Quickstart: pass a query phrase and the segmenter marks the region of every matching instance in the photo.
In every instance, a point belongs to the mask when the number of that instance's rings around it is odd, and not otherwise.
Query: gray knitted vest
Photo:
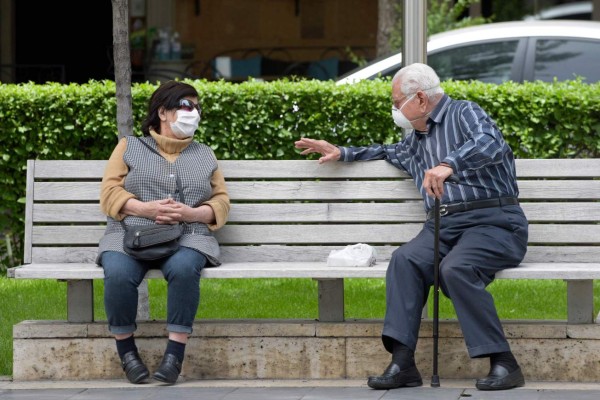
[[[177,201],[182,201],[177,187],[176,176],[180,178],[184,194],[185,203],[191,207],[195,207],[210,199],[212,192],[210,181],[218,165],[212,149],[206,145],[193,141],[180,154],[173,164],[161,156],[152,152],[139,141],[142,140],[153,148],[158,151],[156,142],[150,137],[136,138],[132,137],[127,139],[127,148],[124,154],[123,159],[129,169],[124,185],[125,190],[135,195],[138,200],[145,202],[164,199],[170,196]],[[220,253],[218,244],[212,233],[204,223],[184,223],[184,230],[179,244],[202,252],[213,266],[220,265],[219,258]],[[124,253],[123,246],[124,230],[119,222],[107,216],[107,225],[104,236],[100,240],[97,260],[98,264],[103,251],[116,251]],[[154,221],[141,217],[129,216],[124,219],[125,225],[153,225]]]

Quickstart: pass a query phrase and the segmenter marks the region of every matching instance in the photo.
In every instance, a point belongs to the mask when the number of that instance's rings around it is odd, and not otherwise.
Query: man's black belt
[[[458,203],[446,204],[440,204],[440,215],[441,216],[477,209],[495,207],[499,207],[509,205],[519,205],[518,197],[514,197],[505,197],[490,199],[470,201]],[[432,208],[427,214],[427,219],[430,219],[434,217],[434,209]]]

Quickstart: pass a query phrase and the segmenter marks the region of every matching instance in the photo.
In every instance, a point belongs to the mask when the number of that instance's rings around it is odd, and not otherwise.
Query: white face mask
[[[197,110],[194,109],[193,111],[177,110],[176,113],[177,117],[176,121],[170,123],[171,128],[174,134],[177,138],[182,139],[188,138],[193,136],[198,127],[200,120],[200,116]]]
[[[408,98],[400,108],[401,109],[396,109],[393,105],[392,110],[392,116],[395,124],[399,127],[405,129],[414,129],[411,122],[401,111],[404,106],[415,97],[416,93],[408,97]]]

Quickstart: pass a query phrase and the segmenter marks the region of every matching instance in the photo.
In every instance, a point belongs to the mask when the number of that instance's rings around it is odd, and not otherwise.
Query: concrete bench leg
[[[340,322],[344,321],[344,282],[342,278],[338,279],[318,279],[318,294],[319,298],[318,302],[319,310],[319,321],[326,322]]]
[[[67,321],[79,323],[83,322],[93,322],[94,318],[94,311],[93,280],[67,280]],[[149,320],[149,305],[148,282],[145,278],[138,288],[138,308],[137,319],[141,321],[145,321]]]
[[[593,292],[593,280],[567,280],[567,320],[569,324],[585,324],[594,323],[594,316],[593,301],[594,297]]]
[[[93,310],[93,280],[67,280],[67,320],[70,322],[75,322],[79,323],[84,322],[93,322],[94,317]]]
[[[150,319],[149,302],[148,279],[144,279],[138,288],[138,301],[137,316],[137,320],[142,321],[146,321]]]

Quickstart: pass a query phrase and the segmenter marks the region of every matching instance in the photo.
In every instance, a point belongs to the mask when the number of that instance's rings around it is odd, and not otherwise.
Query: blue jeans
[[[198,251],[182,246],[177,252],[168,258],[151,261],[140,261],[120,252],[108,251],[101,254],[101,261],[104,271],[104,302],[110,332],[114,334],[125,334],[134,332],[137,328],[136,320],[138,301],[138,289],[148,269],[161,269],[165,279],[168,283],[167,306],[167,328],[168,332],[191,333],[200,298],[200,274],[207,261],[206,257]]]

